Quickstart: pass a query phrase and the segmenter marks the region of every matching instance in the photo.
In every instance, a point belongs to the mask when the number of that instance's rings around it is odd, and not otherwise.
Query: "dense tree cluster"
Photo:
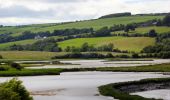
[[[111,32],[108,27],[104,27],[100,29],[93,33],[91,34],[95,37],[97,37],[110,36],[111,34]]]
[[[159,26],[170,26],[170,14],[167,14],[162,20],[158,20],[156,25]]]
[[[20,51],[24,50],[35,51],[47,51],[54,52],[58,52],[62,51],[61,48],[59,48],[57,43],[56,43],[55,39],[51,38],[48,39],[40,40],[32,44],[22,45],[17,45],[15,44],[9,47],[11,48],[8,49],[12,50],[16,50]]]
[[[100,19],[108,18],[119,17],[127,16],[131,16],[131,13],[129,12],[125,12],[123,13],[118,13],[106,15],[99,18]]]
[[[63,55],[53,57],[53,59],[57,59],[70,58],[106,58],[106,56],[102,54],[96,53],[85,53],[85,54],[78,52],[73,52],[75,53],[71,53]]]
[[[92,33],[93,32],[93,28],[88,28],[78,29],[72,28],[74,29],[70,29],[58,30],[54,30],[54,32],[50,34],[53,36],[65,36],[74,35],[88,33]]]
[[[0,43],[2,43],[16,41],[29,39],[33,39],[38,36],[42,38],[44,37],[57,36],[67,36],[76,35],[88,33],[92,33],[93,32],[93,28],[89,28],[77,29],[73,29],[75,28],[71,29],[57,30],[54,30],[54,31],[50,33],[49,31],[43,32],[39,32],[35,33],[30,31],[26,31],[21,34],[21,35],[13,37],[13,36],[10,35],[14,33],[10,33],[0,34]]]
[[[96,53],[86,53],[74,52],[72,53],[65,54],[63,55],[59,55],[52,57],[52,59],[56,59],[71,58],[86,58],[84,59],[91,58],[116,58],[114,57],[119,58],[130,58],[130,56],[126,55],[122,55],[124,54],[115,56],[111,53],[104,54]]]
[[[149,54],[149,56],[153,57],[166,58],[170,58],[170,40],[169,36],[170,38],[170,33],[165,33],[167,34],[159,34],[156,39],[157,39],[156,42],[156,44],[152,46],[148,46],[143,49],[142,52],[145,53]]]
[[[143,56],[138,55],[140,54],[134,53],[133,52],[132,56],[124,54],[114,55],[111,53],[103,54],[95,52],[96,53],[92,52],[94,53],[85,53],[75,52],[71,52],[73,53],[69,53],[61,55],[57,55],[51,58],[54,59],[60,59],[67,58],[65,59],[70,58],[86,58],[84,59],[91,58],[139,58]]]
[[[97,46],[99,47],[95,47],[92,45],[87,44],[89,43],[84,43],[84,45],[83,43],[81,47],[70,46],[72,47],[68,46],[66,47],[65,50],[67,52],[85,52],[98,51],[107,51],[111,52],[114,51],[114,44],[110,43],[105,45]]]
[[[130,30],[134,31],[137,26],[134,24],[127,24],[125,28],[124,27],[124,31],[128,33]]]

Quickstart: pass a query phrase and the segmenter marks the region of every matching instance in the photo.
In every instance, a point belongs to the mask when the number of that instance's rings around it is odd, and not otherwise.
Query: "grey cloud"
[[[86,0],[36,0],[40,2],[55,3],[70,3],[81,2],[88,1]]]
[[[170,0],[125,0],[127,4],[128,3],[133,3],[146,2],[153,2],[158,1],[165,2]]]
[[[13,7],[4,8],[0,8],[0,16],[1,18],[10,17],[25,17],[23,18],[27,17],[31,18],[29,17],[35,17],[33,18],[38,17],[43,17],[54,16],[54,11],[53,10],[41,11],[37,11],[31,10],[23,6],[11,6]]]

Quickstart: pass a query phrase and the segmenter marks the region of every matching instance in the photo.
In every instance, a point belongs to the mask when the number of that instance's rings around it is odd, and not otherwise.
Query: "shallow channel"
[[[65,64],[67,65],[48,65],[36,67],[27,67],[33,69],[49,68],[89,68],[104,67],[130,67],[137,66],[152,65],[166,63],[170,63],[170,59],[156,59],[158,60],[148,61],[115,61],[99,60],[62,60],[59,62],[63,63],[67,63],[70,65]]]

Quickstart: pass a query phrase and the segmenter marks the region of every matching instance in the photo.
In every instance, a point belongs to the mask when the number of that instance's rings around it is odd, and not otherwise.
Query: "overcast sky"
[[[170,0],[0,0],[0,24],[5,25],[18,25],[25,24],[46,23],[52,23],[70,21],[81,20],[98,18],[99,17],[106,14],[116,13],[123,12],[132,12],[133,14],[144,13],[149,13],[166,12],[170,12]]]

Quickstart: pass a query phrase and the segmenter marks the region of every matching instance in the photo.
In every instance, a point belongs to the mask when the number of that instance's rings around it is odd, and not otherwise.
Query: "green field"
[[[33,39],[29,39],[29,40],[16,41],[12,42],[2,43],[0,45],[0,50],[8,49],[9,47],[10,46],[15,44],[19,45],[32,44],[38,40]]]
[[[164,17],[162,16],[132,16],[128,17],[117,17],[113,18],[99,19],[96,20],[82,21],[74,23],[65,24],[53,26],[44,28],[45,29],[41,29],[45,31],[47,30],[51,31],[49,30],[59,29],[74,28],[91,28],[91,27],[95,29],[98,29],[105,26],[111,26],[115,24],[127,24],[137,22],[135,23],[142,22],[143,22],[154,19],[160,19]],[[37,31],[36,29],[35,31]]]
[[[14,33],[13,36],[16,36],[25,31],[39,32],[42,31],[51,31],[51,32],[55,30],[55,29],[59,29],[76,28],[91,28],[91,27],[95,29],[98,29],[105,26],[111,26],[115,24],[125,24],[134,23],[143,22],[154,19],[160,19],[164,17],[165,16],[132,16],[128,17],[118,17],[114,18],[98,19],[86,21],[81,21],[72,23],[58,24],[42,24],[32,25],[17,27],[18,26],[4,27],[0,28],[0,32],[1,34],[3,33],[7,33],[12,32]]]
[[[54,56],[58,53],[52,52],[42,52],[36,51],[38,52],[34,51],[0,51],[0,55],[2,55],[4,59],[17,60],[47,60],[52,59],[50,58]]]
[[[14,45],[14,44],[21,45],[32,44],[36,42],[37,41],[42,40],[40,39],[29,39],[25,40],[17,41],[12,42],[2,43],[0,43],[0,50],[8,50],[9,46]],[[60,36],[52,36],[48,38],[54,38],[55,39],[60,38],[64,38],[62,36],[58,37]]]
[[[84,43],[86,42],[90,44],[88,45],[92,45],[98,47],[96,46],[100,46],[106,44],[113,43],[116,49],[117,48],[121,50],[125,50],[138,52],[142,50],[143,48],[147,46],[152,45],[155,43],[155,39],[154,38],[144,37],[100,37],[98,38],[81,38],[69,40],[61,42],[59,42],[59,46],[63,48],[63,49],[67,47],[68,46],[72,46],[79,47]]]
[[[170,27],[162,26],[156,27],[158,26],[152,26],[150,27],[144,27],[136,28],[135,31],[130,31],[129,34],[137,33],[142,34],[148,33],[150,30],[154,29],[157,33],[162,34],[163,33],[170,32]],[[112,32],[112,34],[116,34],[120,33],[121,34],[126,32],[123,31],[115,31],[117,32]]]

